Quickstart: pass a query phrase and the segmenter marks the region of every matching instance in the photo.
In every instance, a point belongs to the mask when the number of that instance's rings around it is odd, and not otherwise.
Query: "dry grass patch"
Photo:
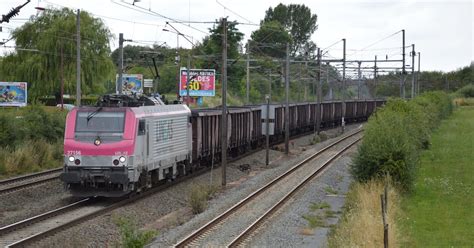
[[[212,197],[218,190],[217,186],[204,185],[200,185],[196,184],[198,185],[193,185],[190,192],[188,197],[188,201],[192,210],[193,214],[198,214],[202,212],[206,209],[208,204],[208,200],[212,198]]]
[[[455,98],[453,101],[454,105],[459,106],[474,106],[474,98]]]
[[[330,247],[383,247],[383,228],[381,212],[381,203],[380,196],[383,192],[384,186],[382,182],[378,181],[371,181],[367,183],[356,183],[351,187],[346,204],[346,210],[340,222],[331,233],[328,241]],[[388,194],[388,214],[387,219],[389,226],[389,247],[399,247],[399,238],[398,227],[396,224],[396,220],[399,215],[399,195],[393,187],[389,187]]]
[[[299,230],[299,234],[307,236],[313,235],[314,234],[314,230],[313,229],[308,227],[303,227],[305,228],[300,228]]]

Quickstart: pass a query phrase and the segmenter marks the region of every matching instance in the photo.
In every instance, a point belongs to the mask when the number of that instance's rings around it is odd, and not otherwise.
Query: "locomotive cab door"
[[[145,119],[140,119],[139,122],[138,132],[137,139],[138,144],[141,144],[138,146],[139,150],[140,158],[137,162],[144,168],[146,168],[147,162],[147,158],[148,146],[147,141],[148,143],[148,134],[147,127]]]

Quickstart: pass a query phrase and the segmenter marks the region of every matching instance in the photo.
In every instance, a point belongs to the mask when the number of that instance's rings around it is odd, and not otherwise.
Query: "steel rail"
[[[16,177],[2,180],[0,180],[0,195],[3,194],[21,189],[41,184],[54,180],[59,178],[59,174],[62,170],[62,167],[57,169],[53,169],[36,173]],[[13,186],[7,186],[13,184]]]
[[[86,198],[84,199],[83,199],[68,205],[37,215],[20,221],[12,224],[1,227],[0,228],[0,237],[6,234],[11,232],[33,224],[52,217],[66,212],[76,208],[92,200],[91,198]]]

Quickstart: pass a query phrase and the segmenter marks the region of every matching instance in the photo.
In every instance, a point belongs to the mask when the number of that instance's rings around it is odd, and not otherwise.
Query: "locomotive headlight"
[[[74,162],[75,161],[75,157],[73,156],[69,156],[68,160],[70,161],[68,162]]]
[[[98,137],[94,140],[94,144],[97,146],[99,146],[101,143],[101,141],[99,137]]]
[[[120,162],[123,163],[127,160],[126,159],[124,156],[121,156],[119,159]]]

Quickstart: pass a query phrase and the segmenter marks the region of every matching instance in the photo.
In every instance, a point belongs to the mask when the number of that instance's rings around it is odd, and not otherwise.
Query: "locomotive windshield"
[[[92,132],[119,133],[123,133],[124,129],[125,116],[125,112],[101,112],[98,111],[94,112],[77,112],[76,126],[75,131],[78,132]]]

